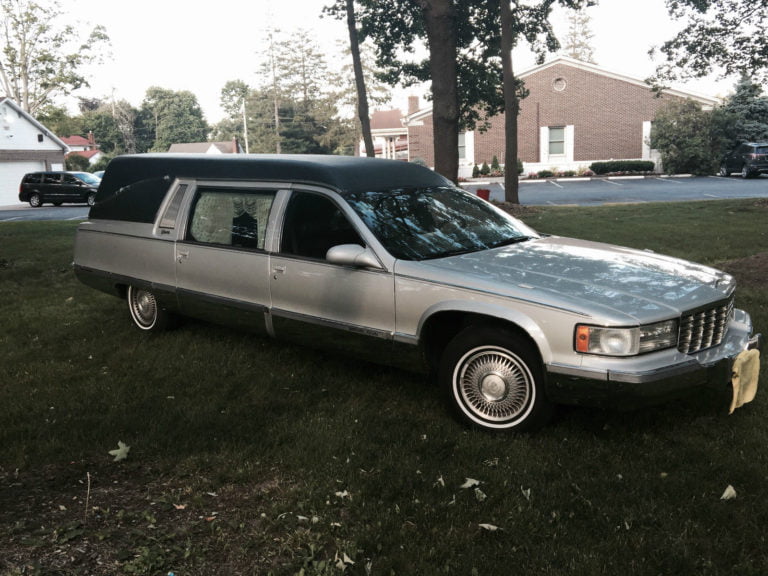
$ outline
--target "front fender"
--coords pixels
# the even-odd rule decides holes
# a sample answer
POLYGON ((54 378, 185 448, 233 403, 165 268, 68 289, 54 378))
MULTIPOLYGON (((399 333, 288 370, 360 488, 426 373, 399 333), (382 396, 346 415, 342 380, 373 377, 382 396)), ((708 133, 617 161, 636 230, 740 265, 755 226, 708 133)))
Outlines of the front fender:
POLYGON ((527 334, 537 346, 543 362, 548 364, 552 359, 552 352, 551 345, 543 329, 532 317, 521 310, 496 303, 456 300, 449 300, 434 304, 426 309, 419 320, 416 338, 420 343, 424 333, 424 329, 430 320, 441 314, 468 315, 487 318, 492 321, 512 324, 527 334))

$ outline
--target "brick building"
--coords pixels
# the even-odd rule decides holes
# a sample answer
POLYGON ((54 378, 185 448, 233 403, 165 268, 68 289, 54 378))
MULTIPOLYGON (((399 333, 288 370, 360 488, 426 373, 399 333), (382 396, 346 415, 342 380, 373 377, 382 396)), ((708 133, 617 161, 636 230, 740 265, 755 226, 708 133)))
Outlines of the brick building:
MULTIPOLYGON (((648 144, 651 124, 658 110, 673 98, 691 98, 707 109, 718 103, 716 99, 677 90, 664 90, 659 96, 642 80, 607 71, 595 65, 564 57, 560 57, 519 74, 530 94, 522 101, 518 125, 518 150, 526 173, 544 169, 575 170, 588 167, 594 161, 617 159, 641 159, 657 161, 658 157, 648 144)), ((460 177, 470 176, 475 165, 490 164, 494 156, 503 163, 505 149, 503 116, 491 118, 491 127, 485 132, 476 131, 460 134, 460 177)), ((432 138, 431 107, 418 110, 418 101, 409 101, 409 113, 403 121, 408 130, 409 160, 422 160, 429 166, 434 165, 432 138)))

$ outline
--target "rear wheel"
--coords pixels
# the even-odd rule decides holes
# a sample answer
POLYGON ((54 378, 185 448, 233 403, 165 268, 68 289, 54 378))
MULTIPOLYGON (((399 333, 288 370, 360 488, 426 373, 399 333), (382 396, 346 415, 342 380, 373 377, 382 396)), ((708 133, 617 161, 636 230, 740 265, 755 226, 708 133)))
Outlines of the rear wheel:
POLYGON ((543 368, 535 347, 524 337, 504 329, 487 326, 468 327, 456 336, 445 349, 439 370, 439 379, 458 415, 466 422, 477 427, 490 430, 514 430, 521 431, 539 429, 550 420, 554 412, 554 407, 547 397, 544 388, 543 368))
POLYGON ((160 307, 154 294, 150 291, 129 285, 127 295, 128 306, 131 318, 136 326, 145 331, 161 331, 170 328, 173 322, 173 315, 160 307))
POLYGON ((29 197, 28 201, 31 207, 40 207, 43 205, 43 201, 41 195, 37 193, 32 193, 29 197))

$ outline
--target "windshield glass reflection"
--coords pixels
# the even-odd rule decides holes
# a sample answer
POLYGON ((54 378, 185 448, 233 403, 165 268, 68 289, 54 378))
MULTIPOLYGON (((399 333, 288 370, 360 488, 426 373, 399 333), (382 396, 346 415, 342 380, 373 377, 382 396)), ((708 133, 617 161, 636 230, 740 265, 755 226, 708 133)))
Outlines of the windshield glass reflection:
POLYGON ((388 252, 398 259, 411 260, 425 260, 489 249, 527 240, 538 236, 533 230, 490 204, 464 191, 448 187, 437 187, 425 189, 403 189, 386 191, 353 193, 346 196, 348 202, 371 230, 388 252))

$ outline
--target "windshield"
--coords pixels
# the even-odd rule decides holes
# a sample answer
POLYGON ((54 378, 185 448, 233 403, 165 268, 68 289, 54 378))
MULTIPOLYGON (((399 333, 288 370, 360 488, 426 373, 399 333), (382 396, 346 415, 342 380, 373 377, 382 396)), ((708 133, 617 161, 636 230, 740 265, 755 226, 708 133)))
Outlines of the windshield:
POLYGON ((74 174, 82 180, 88 184, 94 186, 98 186, 102 180, 93 174, 84 172, 78 172, 74 174))
POLYGON ((490 204, 464 191, 449 187, 436 187, 425 189, 405 189, 375 192, 360 192, 347 195, 346 199, 390 254, 399 259, 410 260, 424 260, 478 251, 524 241, 537 235, 533 230, 490 204))

